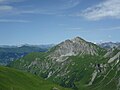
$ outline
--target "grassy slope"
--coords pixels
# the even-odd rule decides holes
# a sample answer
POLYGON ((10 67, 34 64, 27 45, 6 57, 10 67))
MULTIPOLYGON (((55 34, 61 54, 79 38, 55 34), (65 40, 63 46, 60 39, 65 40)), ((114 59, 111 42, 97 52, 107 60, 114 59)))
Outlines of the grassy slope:
MULTIPOLYGON (((67 66, 70 72, 68 72, 70 73, 64 77, 67 79, 65 79, 62 77, 56 78, 54 79, 54 78, 56 75, 51 78, 51 81, 53 78, 55 81, 56 82, 60 82, 58 83, 63 85, 61 86, 65 86, 70 87, 73 83, 74 81, 74 85, 75 83, 77 87, 81 89, 86 89, 88 88, 83 86, 88 83, 91 77, 91 75, 93 72, 94 71, 92 67, 91 69, 90 66, 91 68, 90 63, 96 64, 94 63, 99 63, 103 62, 101 63, 105 62, 104 63, 107 61, 102 60, 101 56, 92 56, 86 55, 84 56, 73 56, 69 57, 69 60, 72 60, 72 62, 68 64, 66 64, 68 65, 64 67, 66 68, 67 66), (71 77, 69 78, 67 78, 68 75, 71 77), (73 65, 71 64, 75 63, 77 64, 73 65), (65 81, 65 82, 62 81, 66 80, 65 81), (85 69, 86 67, 86 71, 85 69)), ((37 69, 39 73, 40 68, 36 68, 32 67, 28 70, 28 68, 27 67, 23 67, 27 65, 28 67, 30 63, 35 60, 36 57, 42 59, 38 62, 43 62, 44 58, 47 55, 44 53, 32 53, 24 57, 20 60, 17 60, 13 62, 15 63, 11 63, 11 66, 18 69, 25 70, 26 72, 26 70, 30 71, 29 70, 34 73, 34 71, 37 71, 37 69)), ((56 70, 57 66, 55 66, 54 68, 53 66, 53 70, 55 68, 56 70)))
MULTIPOLYGON (((104 59, 98 56, 93 56, 85 55, 81 57, 79 56, 73 56, 69 58, 72 59, 73 64, 74 62, 77 64, 73 65, 71 64, 69 67, 72 72, 69 73, 70 76, 74 78, 75 78, 75 84, 79 90, 89 90, 89 87, 86 87, 86 83, 87 85, 91 79, 91 76, 94 70, 94 68, 92 66, 98 63, 105 62, 107 62, 101 59, 104 59)), ((90 89, 92 90, 94 88, 90 89)))
POLYGON ((52 90, 53 87, 55 87, 59 89, 60 90, 71 90, 69 89, 63 88, 57 85, 47 81, 43 80, 43 79, 31 74, 24 72, 19 71, 14 69, 9 68, 0 66, 0 90, 52 90))
MULTIPOLYGON (((116 85, 117 85, 117 81, 120 76, 120 72, 116 73, 118 67, 116 66, 112 69, 113 68, 109 68, 106 72, 105 74, 98 73, 99 76, 100 74, 100 77, 96 79, 95 80, 93 83, 94 84, 88 87, 84 85, 87 84, 90 79, 90 78, 92 74, 93 70, 90 65, 90 63, 94 63, 92 64, 99 63, 106 63, 106 60, 103 58, 101 58, 101 59, 97 57, 93 57, 93 58, 88 56, 83 58, 83 59, 79 57, 73 57, 75 56, 71 57, 71 59, 75 61, 77 64, 78 65, 75 65, 73 69, 72 71, 79 73, 77 74, 76 74, 78 78, 76 83, 75 83, 79 90, 117 90, 116 85), (104 77, 102 76, 106 76, 107 77, 103 80, 104 77), (110 72, 107 76, 107 74, 110 70, 110 72), (86 66, 87 66, 89 67, 85 69, 86 66), (75 68, 77 69, 74 70, 74 68, 75 68)), ((69 74, 72 75, 72 73, 69 74)))
MULTIPOLYGON (((103 63, 101 64, 105 64, 107 62, 108 58, 104 58, 101 56, 92 56, 86 55, 84 56, 74 56, 68 57, 70 58, 68 59, 73 61, 66 66, 70 67, 68 68, 71 72, 66 76, 65 77, 69 76, 68 75, 72 78, 67 78, 65 82, 63 82, 64 85, 69 87, 69 83, 71 84, 73 81, 76 86, 77 86, 78 90, 116 90, 117 80, 120 75, 120 72, 117 73, 116 76, 115 75, 116 72, 115 71, 117 70, 117 66, 116 65, 112 71, 111 69, 111 71, 107 76, 101 83, 101 81, 104 77, 111 68, 108 67, 106 72, 105 75, 103 74, 98 73, 99 76, 100 74, 100 77, 94 80, 93 85, 88 87, 86 86, 85 86, 90 80, 92 74, 94 70, 94 68, 92 68, 93 65, 103 63), (115 78, 113 80, 111 79, 115 76, 115 78), (77 63, 73 65, 72 65, 73 63, 77 63), (90 64, 91 62, 92 64, 92 65, 90 64)), ((47 56, 43 53, 32 53, 26 56, 21 60, 14 61, 16 62, 12 65, 16 68, 20 69, 25 68, 20 66, 25 66, 23 65, 27 64, 29 65, 31 61, 35 60, 36 56, 38 58, 40 58, 40 62, 42 62, 43 61, 45 56, 47 56)), ((62 76, 60 80, 60 78, 56 78, 56 79, 58 82, 63 80, 63 78, 62 76)), ((34 70, 35 72, 35 68, 32 67, 34 70)), ((76 88, 75 90, 77 90, 76 88)))

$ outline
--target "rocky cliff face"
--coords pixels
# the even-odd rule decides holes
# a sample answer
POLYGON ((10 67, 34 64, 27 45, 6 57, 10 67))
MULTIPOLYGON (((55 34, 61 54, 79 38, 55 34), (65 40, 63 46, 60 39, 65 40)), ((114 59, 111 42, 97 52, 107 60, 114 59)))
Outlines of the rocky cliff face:
POLYGON ((62 58, 62 61, 64 57, 71 56, 75 56, 80 55, 78 56, 82 55, 80 56, 85 55, 90 55, 94 56, 95 55, 99 55, 99 54, 102 50, 105 51, 103 49, 90 42, 88 42, 79 37, 76 37, 76 38, 69 40, 67 40, 59 44, 53 48, 54 49, 49 52, 51 52, 49 56, 51 58, 57 60, 55 61, 60 61, 62 58))
POLYGON ((10 64, 12 65, 9 66, 26 71, 42 77, 49 80, 61 85, 61 86, 73 88, 75 90, 88 90, 92 89, 97 90, 115 90, 120 89, 119 79, 120 75, 120 64, 119 60, 120 50, 118 49, 112 50, 111 52, 107 52, 107 51, 94 44, 91 43, 84 40, 79 37, 77 37, 71 40, 67 40, 59 44, 52 48, 49 52, 45 53, 32 53, 10 64))
POLYGON ((100 48, 93 44, 89 42, 87 42, 79 37, 77 37, 71 40, 67 40, 57 45, 57 47, 52 54, 53 57, 68 56, 75 56, 79 54, 82 55, 86 54, 91 55, 98 55, 97 50, 100 49, 100 48))

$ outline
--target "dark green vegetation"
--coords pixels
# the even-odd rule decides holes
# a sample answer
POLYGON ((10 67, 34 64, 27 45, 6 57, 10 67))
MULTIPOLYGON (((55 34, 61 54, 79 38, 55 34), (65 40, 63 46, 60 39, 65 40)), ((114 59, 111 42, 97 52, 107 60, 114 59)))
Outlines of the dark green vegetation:
MULTIPOLYGON (((71 56, 67 61, 59 63, 55 63, 50 60, 47 59, 43 56, 47 56, 47 54, 39 53, 32 53, 28 55, 19 60, 15 61, 11 64, 11 68, 12 67, 29 72, 44 78, 47 78, 49 73, 55 71, 55 73, 49 78, 47 79, 49 80, 61 85, 61 86, 68 87, 72 88, 76 90, 78 89, 83 90, 89 90, 89 88, 85 86, 90 80, 92 72, 93 74, 94 69, 94 65, 103 62, 105 63, 106 62, 105 59, 101 58, 101 60, 99 56, 87 56, 89 55, 83 56, 71 56), (53 65, 48 69, 47 66, 47 65, 51 65, 49 64, 53 65), (38 58, 37 60, 35 59, 38 58), (93 65, 93 69, 92 67, 93 65), (32 63, 34 64, 31 64, 32 63), (64 64, 65 63, 67 64, 64 64)), ((97 89, 95 90, 99 90, 101 89, 97 89)))
POLYGON ((31 53, 24 57, 11 63, 9 66, 14 68, 19 69, 24 71, 29 72, 38 76, 41 77, 45 78, 47 80, 51 81, 60 85, 64 87, 68 87, 73 89, 76 90, 119 90, 120 88, 120 57, 119 59, 120 53, 120 49, 118 48, 114 48, 109 51, 107 51, 104 49, 96 45, 86 41, 78 37, 76 39, 72 40, 66 40, 66 41, 59 44, 51 49, 50 51, 42 53, 31 53))
POLYGON ((41 78, 36 76, 29 73, 23 72, 13 69, 5 67, 0 66, 0 90, 54 90, 54 88, 56 88, 55 90, 71 90, 69 89, 68 89, 61 87, 60 86, 45 80, 41 78))
POLYGON ((9 46, 4 47, 0 47, 0 65, 6 65, 10 63, 10 62, 16 60, 14 59, 18 59, 32 52, 44 52, 48 50, 50 46, 49 47, 45 47, 41 46, 42 47, 34 46, 29 46, 23 45, 25 46, 17 47, 18 46, 14 47, 7 47, 9 46))

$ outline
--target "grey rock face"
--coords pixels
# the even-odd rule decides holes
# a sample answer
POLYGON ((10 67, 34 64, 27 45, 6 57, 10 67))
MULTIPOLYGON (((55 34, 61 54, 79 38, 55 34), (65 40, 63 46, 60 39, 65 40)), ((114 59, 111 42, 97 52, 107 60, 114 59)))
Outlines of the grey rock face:
POLYGON ((51 54, 52 57, 56 57, 69 56, 75 56, 79 54, 80 55, 86 55, 84 54, 93 55, 97 55, 98 54, 97 51, 96 45, 93 44, 89 42, 87 42, 79 37, 77 37, 71 40, 67 40, 59 44, 58 45, 57 49, 54 49, 56 50, 52 53, 51 54))

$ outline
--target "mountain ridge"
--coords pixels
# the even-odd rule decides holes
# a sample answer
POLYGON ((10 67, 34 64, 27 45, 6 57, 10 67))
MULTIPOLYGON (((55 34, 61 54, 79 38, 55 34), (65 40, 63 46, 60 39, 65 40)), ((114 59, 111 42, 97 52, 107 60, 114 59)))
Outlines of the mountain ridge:
POLYGON ((53 46, 43 46, 45 45, 39 46, 27 45, 23 45, 19 47, 17 46, 4 46, 0 47, 0 65, 6 65, 10 63, 10 62, 20 58, 32 52, 45 52, 51 47, 53 46))
POLYGON ((76 37, 78 38, 70 39, 72 40, 67 40, 59 44, 52 48, 47 52, 43 53, 32 53, 10 64, 10 67, 12 67, 26 71, 42 77, 46 79, 54 82, 60 85, 65 87, 69 87, 75 90, 91 90, 89 89, 98 90, 115 90, 118 88, 119 90, 119 86, 118 84, 114 84, 114 82, 119 82, 119 72, 118 68, 120 63, 119 64, 119 60, 117 60, 119 55, 113 60, 112 61, 114 62, 108 63, 108 62, 111 58, 115 56, 120 50, 118 50, 116 49, 111 52, 112 54, 113 55, 109 54, 104 57, 105 54, 109 52, 108 51, 90 42, 88 42, 83 39, 76 37), (92 51, 93 52, 94 50, 95 54, 88 53, 92 51), (75 52, 71 54, 68 53, 72 51, 72 52, 75 52), (114 87, 114 89, 110 87, 110 85, 114 87), (75 56, 74 53, 77 52, 77 53, 75 56), (108 84, 106 85, 105 83, 107 82, 108 84), (109 77, 108 79, 105 77, 109 77), (110 84, 112 83, 113 85, 110 84))

